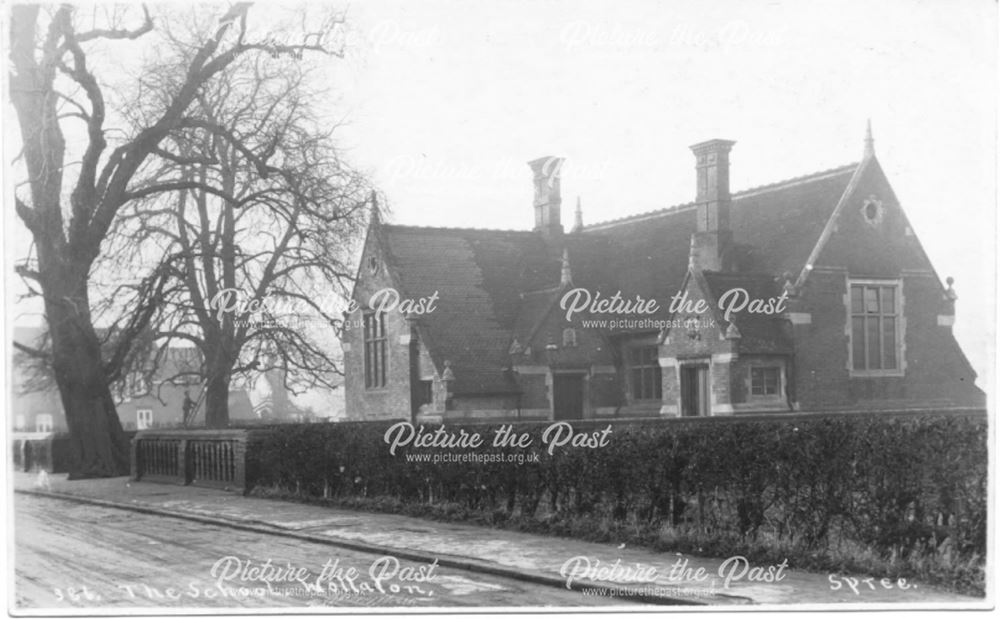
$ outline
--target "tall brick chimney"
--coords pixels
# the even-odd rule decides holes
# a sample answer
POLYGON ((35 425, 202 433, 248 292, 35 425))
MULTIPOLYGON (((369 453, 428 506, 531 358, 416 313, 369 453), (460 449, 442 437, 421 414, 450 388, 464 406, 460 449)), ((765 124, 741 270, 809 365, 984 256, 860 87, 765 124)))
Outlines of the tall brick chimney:
POLYGON ((560 181, 561 169, 564 159, 559 157, 550 156, 536 159, 528 163, 533 172, 534 194, 533 202, 535 218, 534 230, 541 233, 547 237, 557 237, 563 234, 563 228, 561 222, 561 190, 560 181))
POLYGON ((730 270, 729 255, 732 242, 732 232, 730 224, 729 153, 735 141, 714 139, 690 146, 696 158, 697 193, 696 200, 697 228, 691 239, 690 266, 701 270, 714 271, 730 270))

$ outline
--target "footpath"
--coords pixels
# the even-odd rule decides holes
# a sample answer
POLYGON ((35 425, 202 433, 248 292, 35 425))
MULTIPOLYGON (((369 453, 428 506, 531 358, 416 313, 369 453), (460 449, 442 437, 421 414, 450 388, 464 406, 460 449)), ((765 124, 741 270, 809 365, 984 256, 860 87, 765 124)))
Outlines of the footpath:
POLYGON ((252 497, 217 489, 131 481, 125 478, 68 481, 64 475, 50 475, 48 488, 38 488, 36 475, 14 473, 14 491, 22 494, 35 494, 258 532, 406 559, 430 562, 436 560, 444 566, 565 588, 569 577, 572 588, 588 595, 613 595, 634 601, 657 604, 706 605, 801 605, 836 604, 842 608, 924 608, 989 607, 984 599, 956 594, 917 582, 871 578, 866 574, 827 574, 746 562, 742 557, 709 558, 475 526, 426 520, 407 516, 364 512, 252 497), (622 582, 622 574, 636 576, 647 582, 622 582))

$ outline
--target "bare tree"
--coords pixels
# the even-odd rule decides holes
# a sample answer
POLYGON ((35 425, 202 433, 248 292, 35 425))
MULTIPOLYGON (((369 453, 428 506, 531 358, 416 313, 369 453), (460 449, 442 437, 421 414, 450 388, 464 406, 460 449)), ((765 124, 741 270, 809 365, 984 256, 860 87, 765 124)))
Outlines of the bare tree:
POLYGON ((178 186, 186 189, 162 197, 155 206, 137 202, 124 210, 110 239, 116 255, 128 255, 128 248, 147 247, 154 238, 171 262, 171 273, 182 284, 176 294, 165 298, 153 335, 161 352, 181 340, 201 352, 206 425, 221 428, 228 424, 228 395, 234 379, 246 384, 261 374, 280 375, 286 389, 294 390, 318 385, 332 387, 339 369, 330 341, 342 325, 341 302, 349 291, 351 255, 369 213, 369 187, 365 179, 344 162, 332 142, 332 128, 324 128, 313 114, 321 100, 308 84, 306 68, 296 59, 247 58, 231 65, 214 88, 201 91, 186 123, 171 133, 167 141, 173 148, 155 174, 155 186, 178 186))
MULTIPOLYGON (((197 180, 184 185, 151 183, 148 174, 165 157, 164 139, 190 122, 189 113, 200 92, 237 59, 249 54, 341 53, 325 35, 336 27, 336 18, 311 25, 298 39, 255 38, 248 27, 248 3, 238 3, 202 30, 200 39, 191 42, 180 71, 160 78, 162 100, 150 100, 137 115, 145 120, 132 131, 106 126, 106 122, 127 110, 108 108, 109 80, 118 64, 109 53, 92 55, 93 45, 125 45, 154 34, 154 19, 144 6, 138 14, 121 7, 81 16, 73 5, 16 5, 11 8, 10 91, 21 135, 24 178, 15 195, 16 212, 32 236, 34 255, 17 269, 41 296, 51 339, 51 359, 74 450, 73 477, 112 476, 128 472, 128 448, 109 388, 109 377, 120 375, 122 361, 128 357, 134 335, 145 332, 156 308, 155 301, 130 313, 115 338, 116 351, 105 357, 93 319, 89 286, 91 271, 112 225, 123 206, 156 193, 198 188, 197 180), (101 73, 97 58, 112 59, 101 73)), ((167 283, 170 261, 139 280, 136 297, 157 298, 167 283)), ((190 127, 227 141, 227 132, 194 124, 190 127)), ((258 161, 268 161, 270 152, 254 153, 258 161)), ((117 47, 113 54, 128 54, 127 50, 117 47)))

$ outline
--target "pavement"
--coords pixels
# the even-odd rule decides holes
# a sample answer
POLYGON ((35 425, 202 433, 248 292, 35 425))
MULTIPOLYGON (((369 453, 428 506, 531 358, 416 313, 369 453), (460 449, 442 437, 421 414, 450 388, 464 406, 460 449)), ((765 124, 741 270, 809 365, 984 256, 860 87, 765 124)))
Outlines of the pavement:
POLYGON ((54 497, 18 494, 14 498, 17 535, 13 545, 14 585, 7 596, 13 615, 57 616, 71 610, 88 614, 182 612, 204 614, 205 610, 228 612, 300 612, 307 610, 374 608, 426 609, 477 609, 522 607, 596 609, 621 608, 636 609, 644 606, 614 598, 586 596, 571 590, 421 562, 393 559, 367 552, 351 551, 321 543, 111 507, 102 507, 54 497), (282 571, 267 573, 266 565, 276 566, 282 571))
POLYGON ((13 483, 16 493, 38 494, 105 507, 111 507, 292 538, 412 561, 437 562, 443 567, 555 587, 650 604, 691 605, 757 605, 772 606, 834 604, 847 608, 967 607, 986 608, 990 605, 984 598, 965 596, 918 582, 873 578, 865 574, 829 574, 790 569, 786 566, 750 563, 741 557, 710 558, 610 544, 597 543, 469 525, 432 521, 407 516, 365 512, 245 496, 237 492, 188 486, 130 481, 127 477, 69 481, 62 475, 49 475, 48 487, 40 487, 36 475, 15 473, 13 483))

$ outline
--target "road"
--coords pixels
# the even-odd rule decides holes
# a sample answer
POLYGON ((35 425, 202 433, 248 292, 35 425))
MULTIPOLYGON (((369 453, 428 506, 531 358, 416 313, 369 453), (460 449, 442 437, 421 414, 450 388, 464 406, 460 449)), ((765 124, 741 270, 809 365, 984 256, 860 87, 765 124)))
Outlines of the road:
POLYGON ((15 494, 15 601, 17 609, 82 608, 167 608, 171 609, 366 606, 419 608, 469 606, 487 607, 623 605, 627 602, 492 576, 365 553, 278 536, 48 498, 15 494))

